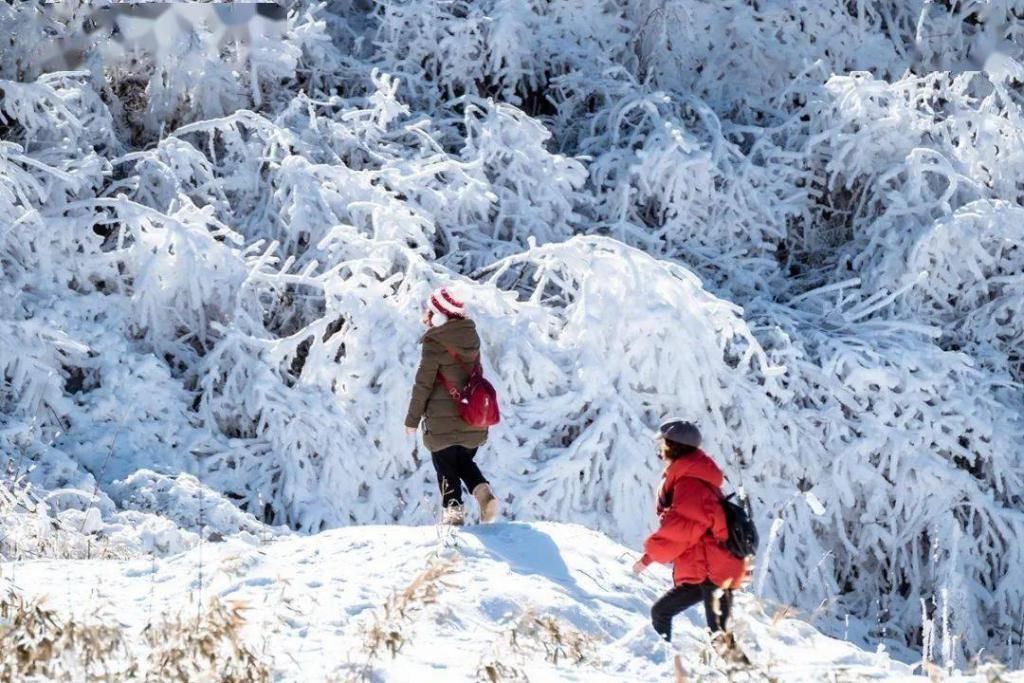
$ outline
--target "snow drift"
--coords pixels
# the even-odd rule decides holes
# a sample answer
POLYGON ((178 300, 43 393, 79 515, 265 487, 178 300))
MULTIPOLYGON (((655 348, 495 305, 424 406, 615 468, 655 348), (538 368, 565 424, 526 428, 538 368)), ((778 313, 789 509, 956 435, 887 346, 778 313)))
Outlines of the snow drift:
MULTIPOLYGON (((144 650, 142 628, 161 619, 163 610, 189 615, 213 600, 244 606, 245 625, 240 636, 282 681, 349 679, 367 676, 374 680, 488 680, 488 670, 498 674, 497 680, 662 680, 672 675, 674 654, 679 653, 686 674, 699 681, 726 676, 730 667, 713 653, 698 608, 677 618, 675 644, 663 645, 648 624, 648 606, 670 582, 668 571, 657 567, 641 579, 631 576, 628 550, 598 533, 576 525, 502 523, 450 532, 429 527, 370 526, 337 530, 260 545, 237 540, 204 546, 166 560, 31 562, 18 567, 10 582, 27 598, 46 596, 45 606, 65 618, 74 615, 82 625, 101 618, 115 619, 126 632, 130 651, 144 650), (397 652, 371 652, 372 630, 377 624, 388 629, 397 652), (401 602, 406 615, 387 611, 389 601, 409 590, 414 599, 401 602), (441 576, 422 580, 427 567, 446 567, 441 576)), ((849 644, 823 636, 794 616, 746 596, 737 602, 736 635, 755 663, 753 677, 769 676, 788 681, 817 681, 836 674, 850 680, 910 680, 909 667, 892 661, 885 652, 864 652, 849 644)))

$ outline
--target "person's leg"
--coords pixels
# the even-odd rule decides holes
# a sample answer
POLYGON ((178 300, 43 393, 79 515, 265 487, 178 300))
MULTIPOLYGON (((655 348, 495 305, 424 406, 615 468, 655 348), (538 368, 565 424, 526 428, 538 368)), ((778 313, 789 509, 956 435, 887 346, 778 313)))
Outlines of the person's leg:
POLYGON ((712 646, 725 661, 742 666, 749 666, 751 661, 738 645, 734 635, 728 628, 728 622, 731 611, 733 596, 733 591, 728 589, 720 589, 709 582, 703 585, 705 592, 705 606, 709 628, 712 632, 712 646))
POLYGON ((480 511, 480 522, 487 523, 492 521, 497 517, 498 507, 498 501, 491 490, 488 482, 476 464, 474 459, 477 452, 477 448, 462 448, 459 459, 459 474, 462 481, 478 503, 480 511))
POLYGON ((727 630, 727 624, 731 609, 732 599, 732 590, 721 589, 709 581, 707 581, 701 585, 708 627, 713 633, 727 630))
POLYGON ((671 626, 673 617, 700 601, 703 595, 701 585, 680 584, 669 591, 653 604, 651 611, 651 618, 654 629, 667 641, 671 642, 671 626))
POLYGON ((733 591, 730 589, 722 589, 719 599, 719 626, 724 631, 728 631, 729 627, 728 623, 730 617, 733 598, 733 591))
POLYGON ((454 506, 462 507, 462 492, 460 480, 460 463, 459 456, 460 446, 453 446, 432 453, 432 460, 437 476, 438 484, 442 497, 442 507, 446 509, 454 506))
POLYGON ((478 449, 457 446, 458 452, 458 475, 468 491, 473 492, 478 485, 488 483, 486 479, 477 465, 474 460, 476 454, 478 449))

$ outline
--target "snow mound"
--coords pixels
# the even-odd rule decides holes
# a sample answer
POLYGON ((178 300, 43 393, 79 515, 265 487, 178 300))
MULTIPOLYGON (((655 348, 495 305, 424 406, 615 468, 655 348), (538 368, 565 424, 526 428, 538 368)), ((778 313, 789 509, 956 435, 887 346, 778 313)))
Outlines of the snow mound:
MULTIPOLYGON (((665 680, 671 676, 676 651, 689 680, 713 680, 729 674, 724 663, 710 651, 700 608, 676 619, 676 639, 672 647, 660 643, 648 624, 648 607, 669 584, 668 569, 657 567, 638 579, 629 572, 633 553, 599 533, 576 525, 548 523, 501 523, 453 530, 431 527, 369 526, 338 529, 311 536, 282 538, 260 546, 244 535, 162 559, 61 561, 45 560, 8 563, 3 572, 25 596, 44 597, 50 609, 81 617, 85 605, 115 616, 137 642, 144 627, 160 614, 186 612, 214 598, 246 604, 245 639, 270 664, 275 680, 300 681, 364 678, 383 681, 436 680, 486 680, 487 667, 503 667, 502 681, 514 673, 532 681, 595 680, 619 681, 665 680), (437 583, 434 597, 422 581, 413 593, 429 596, 404 606, 404 616, 389 621, 383 607, 391 596, 400 596, 429 565, 451 567, 437 583), (367 630, 374 624, 394 627, 400 636, 397 655, 367 656, 367 630)), ((826 637, 807 624, 742 593, 738 600, 735 631, 758 671, 752 673, 787 681, 818 681, 836 672, 846 680, 899 680, 912 678, 912 667, 896 662, 883 652, 865 652, 852 644, 826 637)))

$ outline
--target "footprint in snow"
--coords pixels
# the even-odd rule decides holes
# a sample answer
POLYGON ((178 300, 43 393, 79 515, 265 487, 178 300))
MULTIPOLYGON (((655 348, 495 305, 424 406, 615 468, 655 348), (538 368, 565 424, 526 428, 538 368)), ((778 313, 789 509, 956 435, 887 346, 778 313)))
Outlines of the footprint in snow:
POLYGON ((242 581, 227 588, 221 592, 222 597, 239 590, 244 587, 259 587, 271 585, 274 581, 272 578, 266 577, 254 577, 242 581))
POLYGON ((274 579, 267 577, 255 577, 244 580, 240 585, 258 587, 270 585, 274 583, 274 579))
POLYGON ((124 576, 128 578, 134 578, 156 573, 157 569, 154 564, 150 563, 143 566, 133 567, 126 568, 123 573, 124 576))

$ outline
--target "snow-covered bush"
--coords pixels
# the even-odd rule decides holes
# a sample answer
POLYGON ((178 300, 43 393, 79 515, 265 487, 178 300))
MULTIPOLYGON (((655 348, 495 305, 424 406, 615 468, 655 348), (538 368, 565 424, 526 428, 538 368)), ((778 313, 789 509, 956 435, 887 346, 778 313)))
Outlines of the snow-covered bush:
POLYGON ((594 157, 590 170, 600 230, 651 253, 683 259, 687 263, 700 264, 726 288, 750 292, 762 288, 777 268, 775 249, 785 238, 789 218, 806 212, 807 194, 799 183, 802 172, 775 155, 784 154, 767 134, 750 145, 752 131, 723 122, 706 104, 691 97, 661 92, 644 92, 613 101, 593 115, 591 134, 582 141, 582 150, 594 157))
POLYGON ((32 83, 0 82, 0 125, 5 127, 4 139, 0 143, 0 208, 4 216, 4 228, 0 236, 0 259, 7 284, 20 286, 28 296, 18 317, 24 315, 37 294, 47 298, 49 286, 67 286, 69 282, 87 280, 86 273, 76 270, 85 264, 63 261, 62 256, 77 252, 92 256, 100 241, 96 234, 82 234, 62 211, 76 199, 94 195, 102 185, 102 177, 108 165, 101 155, 116 152, 118 148, 106 109, 87 84, 66 74, 45 76, 32 83))
POLYGON ((810 251, 840 249, 839 265, 887 285, 902 278, 908 248, 922 230, 970 201, 981 198, 996 198, 1019 203, 1021 197, 1016 169, 1021 164, 1022 150, 1017 127, 1021 118, 1021 104, 1012 84, 1022 72, 1018 64, 1004 60, 993 60, 988 75, 972 72, 953 77, 942 73, 905 77, 891 84, 865 73, 833 77, 811 102, 798 113, 810 121, 806 144, 815 184, 823 195, 813 220, 797 238, 796 248, 810 251))
POLYGON ((512 106, 490 102, 481 107, 466 105, 466 142, 461 154, 465 164, 482 168, 491 191, 496 195, 493 218, 481 229, 493 239, 493 243, 481 245, 492 255, 508 249, 522 249, 531 237, 539 244, 564 240, 571 236, 583 219, 577 212, 582 199, 578 192, 587 178, 586 169, 579 161, 549 152, 546 147, 552 135, 539 123, 512 106))
POLYGON ((898 75, 912 62, 904 41, 914 34, 919 1, 832 0, 786 3, 749 0, 644 0, 624 3, 637 31, 637 45, 642 75, 661 87, 695 94, 722 115, 737 115, 745 121, 772 120, 793 83, 809 75, 814 77, 857 70, 869 70, 883 76, 898 75))
POLYGON ((0 484, 0 559, 13 562, 46 558, 69 559, 102 558, 125 559, 144 553, 168 554, 185 550, 197 544, 199 535, 184 529, 162 515, 131 512, 115 512, 113 503, 105 496, 94 495, 90 501, 84 490, 85 486, 48 490, 33 485, 31 481, 39 479, 34 471, 27 473, 18 468, 26 463, 23 459, 8 461, 3 480, 0 484))
POLYGON ((987 2, 983 0, 953 0, 951 1, 922 3, 914 37, 917 61, 922 69, 951 71, 979 69, 992 55, 1002 53, 1019 60, 1024 54, 1024 4, 1017 0, 1005 0, 998 2, 987 2))
POLYGON ((414 104, 432 107, 456 103, 463 96, 494 97, 513 104, 532 114, 549 113, 561 103, 556 90, 548 87, 561 76, 575 72, 597 74, 616 67, 617 60, 631 61, 629 26, 617 4, 600 0, 564 0, 552 3, 541 0, 488 0, 484 2, 455 1, 441 4, 430 0, 390 0, 380 3, 375 59, 382 68, 404 79, 414 104))
POLYGON ((833 281, 856 275, 867 285, 892 292, 917 282, 892 310, 942 328, 944 348, 965 348, 990 369, 1019 377, 1020 337, 1017 327, 1013 272, 1019 272, 1015 211, 1021 200, 1019 178, 1021 105, 1015 84, 1022 67, 1006 58, 992 58, 985 74, 909 76, 890 84, 864 74, 831 78, 819 98, 802 110, 813 125, 806 142, 815 186, 822 191, 822 201, 807 217, 790 225, 792 249, 836 266, 833 281))
POLYGON ((941 220, 921 236, 909 252, 907 271, 927 274, 907 295, 907 306, 916 317, 932 321, 942 329, 946 345, 967 350, 980 363, 997 373, 1008 372, 1017 381, 1024 380, 1024 277, 1024 211, 1019 205, 1004 201, 979 200, 961 207, 950 217, 941 220))
MULTIPOLYGON (((650 523, 650 507, 641 491, 650 491, 659 473, 649 426, 667 414, 681 414, 702 423, 710 436, 707 450, 728 462, 743 463, 760 447, 771 449, 771 438, 758 425, 774 421, 774 409, 765 388, 782 369, 770 367, 736 307, 705 292, 694 274, 604 238, 578 238, 563 244, 540 247, 496 263, 487 281, 501 287, 511 287, 539 309, 526 329, 512 335, 501 333, 502 318, 484 328, 487 338, 503 340, 489 355, 512 406, 507 426, 502 429, 497 450, 503 454, 499 467, 522 473, 514 513, 528 517, 584 519, 591 527, 639 538, 650 523), (529 335, 552 348, 545 354, 557 364, 540 372, 532 358, 537 354, 522 350, 523 339, 529 335), (519 450, 522 460, 507 457, 519 450)), ((531 339, 527 349, 540 346, 531 339)))
POLYGON ((174 526, 210 537, 223 537, 244 532, 257 539, 268 530, 252 516, 242 512, 231 502, 218 492, 208 487, 191 475, 183 474, 171 477, 146 470, 138 470, 122 481, 116 481, 109 489, 111 497, 120 509, 151 513, 173 521, 174 526))
MULTIPOLYGON (((786 468, 795 485, 790 501, 775 511, 783 525, 772 528, 773 549, 761 562, 768 562, 766 581, 776 583, 776 595, 813 593, 837 620, 847 608, 872 615, 889 633, 913 640, 922 604, 927 603, 929 615, 952 599, 953 628, 974 643, 1013 629, 1012 605, 1022 598, 1016 567, 1024 528, 1016 511, 1020 504, 1019 488, 1024 471, 1015 455, 1024 444, 1019 421, 1020 395, 1005 389, 1007 383, 974 366, 969 356, 936 348, 938 329, 869 317, 885 301, 878 296, 860 300, 856 286, 836 290, 836 302, 810 325, 802 312, 769 309, 780 328, 765 345, 767 358, 788 368, 782 381, 787 393, 781 407, 794 458, 786 468), (782 330, 801 335, 804 343, 797 347, 782 330), (812 572, 783 570, 786 565, 814 567, 812 572), (822 533, 832 541, 821 547, 822 533)), ((776 465, 755 458, 749 469, 761 481, 777 478, 776 465)))
POLYGON ((327 39, 323 22, 316 19, 314 9, 302 9, 291 14, 286 22, 266 21, 247 7, 223 8, 210 4, 166 5, 151 13, 118 6, 96 8, 89 3, 71 2, 45 13, 48 38, 34 39, 35 55, 45 55, 48 61, 36 60, 61 70, 81 68, 90 72, 96 89, 106 97, 122 134, 138 141, 162 137, 168 131, 188 121, 226 115, 243 104, 255 108, 279 103, 280 85, 304 80, 298 72, 308 49, 313 56, 322 56, 321 44, 327 39), (245 23, 244 32, 236 28, 245 23))

